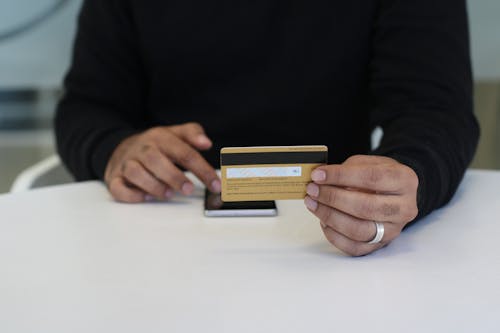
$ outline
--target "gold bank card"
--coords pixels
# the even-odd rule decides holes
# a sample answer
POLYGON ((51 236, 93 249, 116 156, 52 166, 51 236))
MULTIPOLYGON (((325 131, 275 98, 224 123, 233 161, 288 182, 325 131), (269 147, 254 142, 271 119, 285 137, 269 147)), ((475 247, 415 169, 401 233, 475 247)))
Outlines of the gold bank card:
POLYGON ((327 163, 328 148, 322 144, 312 146, 278 146, 256 147, 230 147, 222 148, 220 156, 221 167, 222 189, 221 197, 224 202, 241 201, 258 201, 292 199, 303 199, 306 194, 306 186, 311 180, 311 173, 314 168, 327 163))

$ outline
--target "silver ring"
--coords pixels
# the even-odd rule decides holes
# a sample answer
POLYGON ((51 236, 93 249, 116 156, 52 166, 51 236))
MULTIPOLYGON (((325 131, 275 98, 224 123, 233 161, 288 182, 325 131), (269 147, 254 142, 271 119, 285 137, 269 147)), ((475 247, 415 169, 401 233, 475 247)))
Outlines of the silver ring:
POLYGON ((384 235, 384 231, 385 231, 383 223, 372 221, 375 223, 376 229, 376 233, 374 237, 371 241, 367 242, 369 244, 375 244, 379 243, 382 239, 384 235))

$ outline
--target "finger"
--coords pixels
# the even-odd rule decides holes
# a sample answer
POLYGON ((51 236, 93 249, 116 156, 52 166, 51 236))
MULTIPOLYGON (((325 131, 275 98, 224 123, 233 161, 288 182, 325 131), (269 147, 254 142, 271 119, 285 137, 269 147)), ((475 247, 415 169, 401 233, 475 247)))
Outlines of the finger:
POLYGON ((310 174, 313 181, 319 184, 328 184, 343 187, 357 188, 377 192, 395 194, 402 194, 410 188, 413 188, 417 185, 413 184, 414 179, 408 175, 408 167, 398 164, 369 164, 363 165, 357 164, 351 165, 344 164, 340 165, 330 165, 318 167, 310 174))
POLYGON ((384 222, 405 223, 414 219, 418 211, 414 202, 408 196, 390 195, 374 194, 350 190, 328 185, 318 185, 310 182, 307 187, 307 194, 317 201, 321 203, 363 220, 368 220, 384 222))
POLYGON ((219 193, 221 189, 221 183, 215 170, 201 155, 197 150, 174 135, 170 135, 166 141, 169 144, 161 143, 160 148, 162 153, 179 165, 192 172, 196 176, 214 193, 219 193))
POLYGON ((152 145, 144 145, 137 157, 141 164, 155 177, 163 182, 167 187, 165 194, 165 198, 169 198, 173 195, 172 190, 181 192, 186 195, 192 194, 193 187, 192 183, 180 169, 162 153, 159 149, 152 145))
POLYGON ((122 164, 122 174, 126 181, 147 193, 157 198, 164 198, 167 189, 166 185, 147 171, 143 165, 139 162, 135 160, 128 160, 122 164))
POLYGON ((145 201, 145 193, 138 189, 127 185, 125 181, 122 177, 115 177, 109 182, 108 187, 109 191, 115 200, 123 202, 132 203, 137 203, 145 201))
POLYGON ((329 227, 323 228, 326 239, 340 250, 349 255, 354 256, 362 256, 368 254, 385 246, 388 242, 373 244, 369 244, 365 242, 360 242, 351 240, 335 230, 329 227))
MULTIPOLYGON (((368 242, 374 238, 377 230, 373 221, 362 220, 350 215, 344 213, 338 210, 322 204, 311 205, 308 201, 313 200, 312 198, 306 196, 306 205, 313 214, 317 216, 324 226, 328 226, 351 240, 361 242, 368 242)), ((387 223, 384 235, 384 240, 391 240, 397 237, 398 233, 388 229, 394 229, 394 225, 387 223)))
POLYGON ((191 122, 182 125, 172 126, 170 129, 180 138, 184 141, 197 148, 197 149, 204 150, 209 149, 212 145, 212 141, 208 137, 205 132, 202 126, 199 123, 191 122))

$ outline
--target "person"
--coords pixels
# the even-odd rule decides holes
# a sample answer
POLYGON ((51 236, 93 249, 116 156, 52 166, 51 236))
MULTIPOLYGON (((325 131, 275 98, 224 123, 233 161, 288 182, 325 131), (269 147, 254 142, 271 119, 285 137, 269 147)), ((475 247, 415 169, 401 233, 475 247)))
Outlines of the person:
POLYGON ((190 195, 194 187, 183 171, 191 171, 212 191, 220 191, 221 185, 216 172, 220 148, 226 146, 297 145, 324 144, 329 147, 329 163, 313 171, 304 203, 317 218, 327 240, 349 255, 360 256, 378 250, 399 236, 405 227, 447 203, 455 192, 473 156, 478 141, 479 129, 473 113, 471 73, 466 0, 418 1, 386 0, 344 1, 318 0, 207 1, 195 0, 85 0, 80 13, 71 66, 65 79, 64 92, 56 111, 55 125, 58 153, 77 180, 102 179, 116 200, 131 203, 153 200, 169 200, 175 195, 190 195), (370 133, 377 125, 383 129, 383 137, 377 149, 370 150, 370 133))

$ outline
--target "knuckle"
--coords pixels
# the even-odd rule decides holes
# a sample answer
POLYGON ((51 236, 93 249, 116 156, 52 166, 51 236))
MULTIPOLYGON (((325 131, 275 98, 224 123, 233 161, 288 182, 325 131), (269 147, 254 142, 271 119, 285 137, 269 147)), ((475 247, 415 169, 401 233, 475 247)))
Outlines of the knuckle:
MULTIPOLYGON (((328 187, 325 194, 326 196, 326 201, 331 207, 335 207, 335 206, 337 199, 337 193, 335 189, 328 187)), ((320 185, 320 196, 321 194, 321 189, 322 187, 320 185)))
POLYGON ((415 176, 411 177, 410 176, 409 185, 414 192, 416 192, 419 186, 419 181, 418 176, 414 175, 415 176))
POLYGON ((334 237, 333 233, 329 228, 325 228, 324 230, 323 228, 323 232, 325 236, 325 237, 328 241, 330 243, 335 246, 336 246, 334 237))
POLYGON ((158 181, 153 184, 151 188, 151 193, 158 197, 162 197, 164 195, 166 187, 160 183, 158 181))
POLYGON ((369 232, 367 231, 366 224, 361 222, 354 222, 356 223, 352 223, 351 230, 351 235, 352 239, 359 241, 365 241, 370 238, 369 232))
POLYGON ((121 196, 121 192, 117 187, 115 184, 116 183, 112 181, 109 185, 109 191, 112 197, 116 200, 120 201, 121 196))
POLYGON ((384 177, 384 173, 381 169, 374 166, 372 166, 367 168, 365 173, 362 176, 363 183, 367 185, 366 186, 370 187, 374 185, 379 183, 384 177))
POLYGON ((161 175, 157 177, 161 184, 166 189, 167 187, 171 187, 176 190, 179 190, 184 182, 187 180, 183 172, 180 170, 176 168, 167 168, 161 175))
POLYGON ((397 165, 391 165, 385 168, 385 173, 387 177, 394 180, 398 180, 402 178, 404 174, 404 173, 403 169, 401 169, 399 164, 397 165))
POLYGON ((126 178, 131 179, 136 179, 140 177, 141 172, 141 168, 138 163, 128 160, 130 161, 125 162, 124 167, 123 173, 126 178))
POLYGON ((148 130, 144 133, 144 136, 152 139, 156 139, 160 137, 161 133, 160 133, 161 131, 160 127, 155 127, 148 130))
POLYGON ((361 160, 363 157, 363 155, 356 154, 358 155, 353 155, 348 158, 345 162, 355 162, 361 160))
POLYGON ((417 217, 418 213, 418 209, 415 205, 411 205, 406 211, 404 215, 405 222, 409 222, 414 220, 417 217))
POLYGON ((201 179, 204 181, 209 181, 215 178, 216 176, 216 175, 211 169, 207 167, 204 167, 200 170, 199 175, 200 179, 201 179))
POLYGON ((321 221, 327 225, 331 226, 333 225, 332 221, 333 213, 333 209, 329 207, 327 207, 323 205, 319 205, 319 207, 317 211, 317 215, 320 220, 321 221))
POLYGON ((133 193, 129 193, 116 187, 112 188, 114 189, 110 189, 110 192, 113 197, 116 201, 128 203, 138 202, 139 200, 135 194, 133 193))
POLYGON ((111 190, 111 185, 113 178, 117 176, 115 170, 113 169, 108 169, 105 171, 104 180, 104 181, 109 190, 110 188, 111 190))
POLYGON ((152 149, 152 145, 148 143, 145 143, 140 146, 140 152, 142 153, 146 153, 152 149))
POLYGON ((389 217, 393 216, 398 215, 400 214, 401 210, 400 206, 396 204, 384 203, 380 206, 380 213, 382 216, 389 217))
POLYGON ((404 165, 404 169, 398 169, 399 171, 399 176, 410 189, 415 190, 417 189, 419 184, 419 180, 417 175, 413 169, 408 166, 404 165))
POLYGON ((342 173, 341 168, 331 168, 328 172, 328 178, 330 178, 333 183, 336 184, 340 183, 342 178, 342 173))
POLYGON ((192 165, 196 160, 197 155, 198 155, 196 151, 191 149, 189 149, 184 151, 180 154, 178 159, 179 163, 186 166, 187 165, 192 165))
POLYGON ((370 220, 371 220, 374 215, 376 211, 375 205, 374 201, 370 200, 364 200, 360 205, 359 210, 358 208, 359 216, 357 216, 363 219, 370 220))
POLYGON ((181 190, 182 186, 185 182, 186 180, 181 176, 177 177, 173 176, 171 176, 166 180, 166 184, 171 187, 175 190, 181 190))
POLYGON ((151 166, 155 166, 158 164, 159 160, 158 152, 151 146, 146 146, 149 148, 143 152, 143 156, 142 158, 145 164, 151 166))
POLYGON ((189 122, 185 124, 186 126, 192 130, 198 131, 202 130, 202 127, 200 123, 196 122, 189 122))
POLYGON ((145 135, 148 141, 155 142, 161 142, 167 139, 171 134, 170 130, 166 127, 154 127, 147 131, 145 135))

